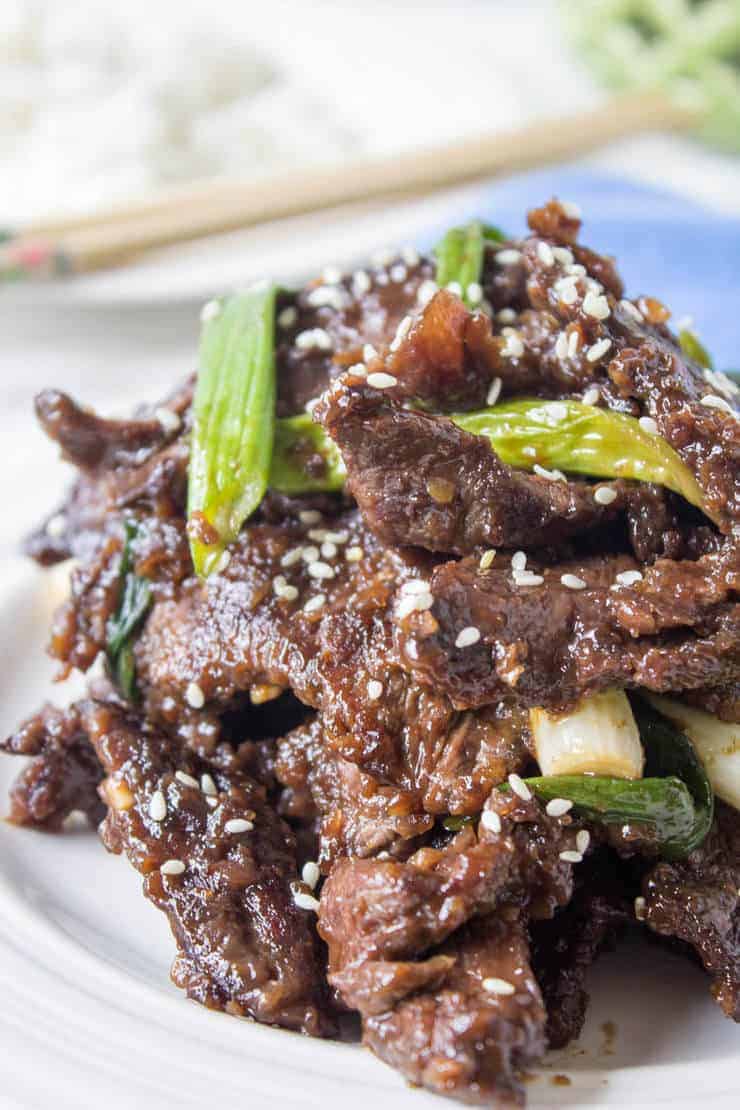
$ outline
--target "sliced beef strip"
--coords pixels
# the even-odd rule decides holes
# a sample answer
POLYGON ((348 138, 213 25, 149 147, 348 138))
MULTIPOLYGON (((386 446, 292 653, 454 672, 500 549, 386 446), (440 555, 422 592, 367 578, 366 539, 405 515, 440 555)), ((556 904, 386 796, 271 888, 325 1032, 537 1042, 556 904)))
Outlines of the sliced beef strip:
POLYGON ((572 868, 559 854, 576 841, 572 821, 547 818, 536 801, 501 793, 490 798, 486 809, 498 813, 502 832, 494 832, 481 821, 477 831, 467 827, 443 848, 422 848, 406 862, 350 859, 336 863, 322 891, 319 928, 329 947, 329 979, 347 1004, 361 1011, 365 1039, 379 1055, 438 1093, 454 1094, 475 1101, 488 1101, 494 1092, 519 1095, 516 1070, 539 1055, 544 1047, 544 1014, 539 989, 529 968, 523 913, 546 918, 567 902, 572 892, 572 868), (511 996, 497 996, 482 981, 489 977, 505 979, 519 988, 511 996))
POLYGON ((553 918, 531 923, 532 959, 535 974, 544 996, 547 1013, 547 1041, 549 1049, 560 1049, 578 1037, 582 1030, 589 999, 585 986, 586 975, 591 965, 600 954, 613 949, 619 937, 633 918, 631 892, 619 877, 614 859, 601 850, 579 869, 578 883, 571 902, 556 913, 553 918))
POLYGON ((645 919, 648 926, 662 936, 674 937, 692 947, 712 979, 712 993, 728 1017, 740 1022, 740 813, 718 801, 714 826, 704 842, 687 860, 673 863, 660 861, 643 881, 643 894, 646 900, 645 919))
POLYGON ((664 559, 645 571, 642 581, 623 586, 616 575, 636 567, 628 557, 603 557, 549 566, 527 564, 544 579, 541 584, 521 584, 502 558, 482 572, 477 559, 470 558, 436 568, 430 586, 435 605, 429 612, 410 614, 397 624, 398 655, 421 682, 448 694, 455 705, 468 709, 504 697, 528 706, 571 704, 583 694, 612 686, 643 686, 656 691, 685 690, 736 682, 740 665, 740 606, 732 600, 738 585, 732 559, 724 551, 692 563, 674 564, 664 559), (457 647, 457 636, 466 628, 476 629, 481 637, 472 645, 457 647), (586 583, 586 588, 574 589, 560 580, 565 572, 586 583))
POLYGON ((317 1035, 331 1033, 332 1025, 325 994, 321 957, 309 912, 296 906, 292 892, 299 887, 292 835, 266 801, 264 789, 242 772, 224 772, 198 762, 165 736, 150 731, 140 721, 111 706, 88 701, 80 706, 80 717, 106 774, 100 793, 110 807, 101 834, 109 851, 125 854, 144 877, 144 894, 166 914, 179 948, 172 971, 173 980, 192 998, 210 1007, 317 1035), (213 807, 198 784, 201 774, 212 770, 216 791, 213 807), (161 866, 172 859, 185 865, 181 873, 166 874, 161 866), (163 819, 153 810, 160 790, 167 806, 163 819), (232 820, 247 821, 250 827, 241 832, 228 826, 232 820))
POLYGON ((446 419, 399 407, 360 378, 349 375, 325 394, 315 412, 341 452, 348 472, 348 484, 370 529, 386 544, 417 545, 431 551, 465 554, 480 546, 533 547, 557 543, 613 521, 626 506, 630 485, 621 481, 610 484, 617 497, 608 507, 595 502, 592 486, 584 482, 553 481, 512 469, 500 462, 486 438, 469 434, 446 419))
POLYGON ((382 984, 372 1000, 375 1007, 383 1000, 389 1008, 365 1014, 362 1039, 379 1057, 402 1072, 408 1080, 434 1092, 474 1104, 524 1103, 523 1071, 541 1059, 545 1048, 545 1013, 540 990, 529 965, 526 929, 516 918, 516 907, 511 907, 513 921, 491 915, 468 925, 441 947, 438 954, 418 963, 398 963, 381 972, 382 984), (501 979, 517 986, 514 995, 495 995, 483 985, 490 979, 501 979), (394 993, 404 993, 396 1002, 394 993), (427 981, 418 982, 421 973, 427 981))
POLYGON ((10 792, 11 808, 9 818, 15 824, 59 831, 67 817, 74 812, 82 812, 93 827, 97 827, 105 814, 105 808, 98 795, 98 785, 102 777, 102 770, 85 732, 76 708, 60 709, 47 704, 0 745, 0 749, 11 754, 31 757, 31 761, 17 778, 10 792))

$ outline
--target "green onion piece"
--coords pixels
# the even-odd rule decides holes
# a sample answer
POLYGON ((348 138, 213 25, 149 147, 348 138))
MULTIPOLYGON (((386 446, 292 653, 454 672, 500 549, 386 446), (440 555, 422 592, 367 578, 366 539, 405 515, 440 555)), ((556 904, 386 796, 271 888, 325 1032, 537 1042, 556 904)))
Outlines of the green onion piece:
POLYGON ((609 777, 581 775, 526 778, 526 783, 543 802, 562 797, 572 801, 579 816, 596 823, 611 824, 637 823, 649 826, 655 833, 662 854, 667 858, 680 858, 690 851, 696 825, 696 812, 690 792, 684 783, 676 777, 652 778, 631 781, 609 777))
POLYGON ((704 508, 703 493, 693 474, 670 445, 660 435, 644 431, 634 417, 573 401, 519 400, 481 411, 454 415, 450 418, 463 430, 487 437, 503 462, 520 467, 530 467, 536 462, 543 466, 601 478, 627 478, 662 485, 678 493, 695 506, 704 508), (538 455, 534 459, 523 453, 523 449, 535 447, 538 455))
POLYGON ((689 329, 681 329, 678 336, 680 348, 685 355, 702 367, 712 369, 713 365, 712 358, 695 333, 689 329))
POLYGON ((475 815, 463 815, 465 816, 450 815, 442 820, 442 826, 447 831, 456 832, 460 831, 467 826, 475 823, 479 818, 475 815))
POLYGON ((338 448, 315 421, 306 413, 276 421, 273 452, 269 482, 270 487, 286 494, 297 494, 316 491, 338 491, 342 489, 346 478, 346 471, 338 448))
POLYGON ((147 579, 136 574, 132 569, 132 545, 138 529, 132 522, 125 522, 125 537, 119 572, 121 586, 119 602, 115 613, 108 622, 106 651, 109 665, 120 689, 129 700, 134 701, 137 697, 133 648, 134 637, 152 602, 151 588, 147 579))
MULTIPOLYGON (((450 419, 463 430, 486 437, 503 463, 529 470, 535 464, 600 478, 626 478, 655 483, 672 489, 700 508, 704 508, 702 491, 690 470, 662 437, 642 430, 636 418, 573 401, 520 400, 506 403, 485 410, 451 415, 450 419), (536 457, 524 452, 531 447, 536 448, 536 457)), ((271 487, 286 493, 340 489, 346 475, 341 457, 331 441, 306 415, 276 421, 276 451, 270 481, 271 487), (302 467, 307 439, 312 452, 324 459, 324 470, 310 476, 302 467)))
POLYGON ((226 300, 219 313, 204 323, 200 345, 200 365, 193 408, 193 427, 189 472, 188 507, 191 552, 196 573, 205 577, 215 569, 227 544, 235 539, 244 521, 258 507, 267 487, 273 447, 276 382, 274 347, 276 285, 262 282, 226 300))
POLYGON ((630 699, 646 752, 648 777, 633 781, 609 777, 578 775, 545 776, 526 779, 527 784, 543 802, 558 798, 570 799, 579 815, 596 822, 615 824, 635 822, 649 826, 654 832, 663 856, 668 859, 684 858, 703 842, 712 824, 714 809, 714 795, 705 771, 686 735, 642 698, 633 694, 630 699))
POLYGON ((498 228, 475 221, 467 225, 448 230, 441 242, 433 249, 437 264, 436 280, 439 287, 445 287, 454 281, 460 285, 462 300, 470 307, 476 306, 469 301, 467 292, 470 285, 481 281, 486 242, 499 242, 504 240, 504 235, 498 228))

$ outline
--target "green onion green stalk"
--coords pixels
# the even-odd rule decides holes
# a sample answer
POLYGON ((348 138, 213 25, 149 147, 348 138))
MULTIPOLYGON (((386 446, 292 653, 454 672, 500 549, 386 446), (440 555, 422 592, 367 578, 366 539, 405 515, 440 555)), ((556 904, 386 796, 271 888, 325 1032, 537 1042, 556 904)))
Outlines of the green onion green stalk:
POLYGON ((152 602, 152 593, 149 581, 133 571, 132 547, 137 533, 137 526, 128 520, 125 524, 125 536, 119 572, 120 588, 120 598, 116 611, 108 622, 106 654, 111 671, 120 689, 127 699, 135 702, 137 695, 133 649, 134 638, 152 602))

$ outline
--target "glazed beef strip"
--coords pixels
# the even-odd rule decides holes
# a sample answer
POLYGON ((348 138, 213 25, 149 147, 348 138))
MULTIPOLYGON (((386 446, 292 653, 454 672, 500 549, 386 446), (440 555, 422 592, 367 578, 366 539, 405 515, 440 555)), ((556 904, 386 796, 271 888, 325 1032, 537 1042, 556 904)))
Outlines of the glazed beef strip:
POLYGON ((295 904, 293 894, 299 887, 292 833, 266 802, 264 789, 240 770, 229 772, 209 767, 117 707, 87 701, 79 706, 80 718, 104 770, 101 794, 109 808, 101 833, 109 851, 125 854, 144 877, 144 894, 167 915, 179 949, 172 971, 173 980, 193 998, 210 1007, 317 1035, 327 1035, 334 1029, 323 983, 322 960, 309 912, 295 904), (212 771, 210 783, 200 777, 212 771))
POLYGON ((621 482, 609 484, 617 498, 608 507, 595 502, 591 485, 584 482, 560 482, 514 470, 500 462, 486 438, 465 432, 450 421, 396 405, 382 392, 351 372, 326 393, 314 412, 339 448, 348 471, 348 485, 367 523, 383 543, 414 545, 442 553, 465 554, 480 546, 509 547, 552 545, 610 522, 625 508, 629 486, 621 482))
POLYGON ((102 777, 100 765, 91 746, 75 705, 63 710, 46 704, 38 713, 22 724, 18 731, 0 744, 0 749, 11 754, 31 757, 31 761, 17 778, 10 792, 11 807, 9 818, 15 824, 58 831, 71 813, 83 813, 93 827, 97 827, 105 814, 105 808, 98 795, 98 785, 102 777))
POLYGON ((459 707, 475 707, 504 696, 526 705, 568 705, 584 693, 612 686, 642 686, 659 692, 716 686, 736 680, 740 663, 740 607, 732 599, 738 588, 738 571, 726 550, 693 563, 659 561, 636 581, 618 576, 639 573, 629 557, 600 557, 550 567, 530 562, 526 568, 538 575, 530 585, 501 560, 482 572, 477 557, 437 567, 429 584, 434 603, 430 612, 408 615, 398 627, 399 654, 421 681, 446 692, 459 707), (457 647, 457 639, 462 629, 475 629, 480 635, 473 644, 457 647), (584 587, 572 588, 562 575, 572 575, 584 587))
POLYGON ((662 861, 651 870, 643 881, 643 894, 645 899, 644 918, 648 926, 661 936, 674 937, 692 947, 712 979, 712 993, 726 1014, 740 1022, 740 888, 738 882, 738 866, 740 859, 740 812, 718 802, 714 824, 706 840, 686 860, 673 863, 662 861))
POLYGON ((541 1054, 544 1042, 545 1013, 537 983, 530 970, 523 914, 548 918, 572 893, 572 866, 559 855, 576 843, 572 821, 547 818, 536 802, 502 794, 488 800, 486 814, 501 821, 501 832, 491 832, 486 820, 460 833, 443 848, 423 848, 405 862, 377 860, 341 860, 333 869, 322 892, 319 928, 329 947, 329 979, 346 1003, 362 1013, 364 1040, 384 1059, 436 1092, 484 1102, 496 1095, 521 1096, 518 1069, 541 1054))

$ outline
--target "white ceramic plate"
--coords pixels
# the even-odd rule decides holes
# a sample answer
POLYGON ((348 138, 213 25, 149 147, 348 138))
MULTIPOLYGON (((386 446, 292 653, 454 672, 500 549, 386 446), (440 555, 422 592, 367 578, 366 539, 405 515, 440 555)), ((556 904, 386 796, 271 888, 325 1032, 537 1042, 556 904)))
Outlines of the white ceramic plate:
MULTIPOLYGON (((167 979, 173 946, 164 918, 142 898, 139 878, 123 859, 107 855, 94 834, 78 828, 56 837, 1 825, 0 840, 0 1108, 47 1110, 51 1105, 86 1110, 143 1110, 210 1105, 215 1098, 227 1105, 261 1106, 267 1098, 285 1110, 314 1107, 343 1110, 350 1098, 354 1110, 398 1107, 409 1110, 445 1105, 429 1094, 408 1088, 400 1077, 358 1046, 315 1041, 213 1013, 187 1002, 167 979)), ((582 1042, 548 1059, 528 1086, 530 1106, 657 1107, 668 1103, 693 1108, 701 1102, 737 1107, 740 1034, 710 1000, 704 975, 685 961, 647 945, 630 942, 597 964, 590 979, 593 1003, 582 1042), (557 1085, 554 1076, 568 1076, 570 1086, 557 1085), (614 1023, 613 1037, 605 1029, 605 1023, 614 1023)), ((50 615, 64 588, 64 571, 45 575, 15 559, 0 567, 0 621, 6 633, 0 645, 0 702, 4 732, 33 711, 50 692, 51 666, 42 653, 50 615)), ((5 792, 19 761, 0 759, 0 790, 5 792)), ((56 688, 56 701, 73 693, 56 688)))

